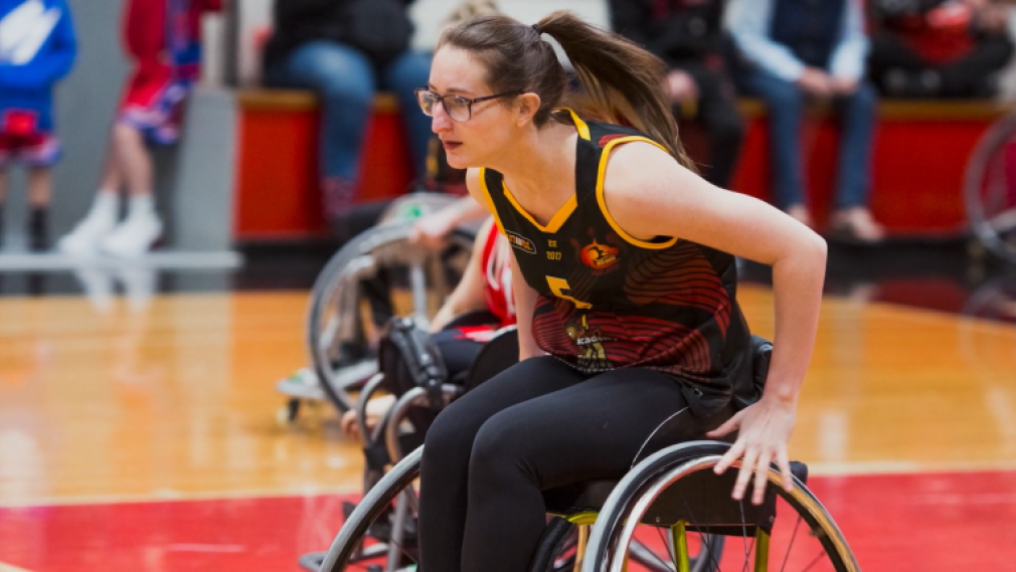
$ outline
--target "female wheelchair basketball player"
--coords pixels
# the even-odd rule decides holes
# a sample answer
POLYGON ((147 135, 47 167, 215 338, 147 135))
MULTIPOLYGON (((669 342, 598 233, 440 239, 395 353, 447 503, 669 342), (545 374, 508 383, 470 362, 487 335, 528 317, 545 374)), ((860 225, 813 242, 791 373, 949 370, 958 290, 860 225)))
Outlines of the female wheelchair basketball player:
POLYGON ((651 435, 672 441, 738 434, 734 445, 716 468, 720 473, 739 457, 744 461, 732 494, 740 500, 754 474, 753 502, 760 503, 769 462, 776 462, 790 485, 786 446, 794 424, 797 397, 813 347, 825 268, 826 245, 813 231, 759 200, 713 187, 697 176, 682 147, 663 87, 664 64, 641 48, 560 11, 529 27, 505 16, 481 16, 449 30, 440 39, 427 88, 416 93, 453 166, 470 169, 466 179, 471 195, 488 207, 510 243, 522 361, 454 402, 438 416, 427 435, 422 464, 419 533, 422 571, 432 572, 524 571, 546 523, 541 490, 591 479, 618 479, 630 468, 651 435), (736 301, 736 255, 772 266, 775 296, 775 348, 764 393, 751 382, 748 327, 736 301), (587 121, 563 106, 568 77, 545 35, 554 38, 566 52, 599 121, 587 121))

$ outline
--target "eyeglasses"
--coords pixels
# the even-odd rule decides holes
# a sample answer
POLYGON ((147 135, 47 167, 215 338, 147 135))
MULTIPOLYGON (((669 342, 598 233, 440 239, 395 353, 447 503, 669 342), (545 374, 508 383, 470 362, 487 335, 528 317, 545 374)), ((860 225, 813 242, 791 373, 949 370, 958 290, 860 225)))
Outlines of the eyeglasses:
POLYGON ((440 102, 451 119, 457 122, 465 122, 471 119, 473 104, 505 97, 518 95, 524 93, 524 90, 517 90, 472 99, 450 94, 440 95, 427 88, 419 88, 414 91, 421 109, 425 115, 432 117, 435 105, 440 102))

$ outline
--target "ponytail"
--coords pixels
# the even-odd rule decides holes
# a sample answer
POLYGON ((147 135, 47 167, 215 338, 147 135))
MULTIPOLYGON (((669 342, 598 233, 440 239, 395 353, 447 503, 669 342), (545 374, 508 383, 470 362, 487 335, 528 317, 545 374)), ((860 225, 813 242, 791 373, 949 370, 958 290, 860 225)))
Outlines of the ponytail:
POLYGON ((550 43, 542 39, 544 33, 559 43, 571 62, 582 88, 583 110, 606 122, 631 126, 661 145, 686 168, 696 170, 680 140, 670 101, 664 91, 666 67, 663 61, 625 38, 590 24, 569 11, 557 11, 540 20, 536 25, 527 26, 507 16, 493 15, 476 17, 446 31, 439 42, 438 47, 448 44, 474 53, 487 67, 487 82, 495 92, 523 89, 540 95, 542 106, 533 119, 538 127, 550 120, 552 110, 564 104, 567 96, 568 78, 550 43))

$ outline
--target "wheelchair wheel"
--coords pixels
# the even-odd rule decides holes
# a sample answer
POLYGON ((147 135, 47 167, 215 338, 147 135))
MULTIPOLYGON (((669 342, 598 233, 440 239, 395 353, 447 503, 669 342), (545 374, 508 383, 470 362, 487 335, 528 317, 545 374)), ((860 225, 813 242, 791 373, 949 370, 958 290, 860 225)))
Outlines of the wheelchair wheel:
MULTIPOLYGON (((320 572, 364 571, 397 572, 413 570, 418 564, 418 554, 416 542, 416 518, 418 503, 417 481, 424 447, 419 447, 392 468, 376 485, 367 492, 343 525, 320 566, 320 572)), ((573 570, 576 548, 573 524, 555 518, 550 523, 539 548, 533 562, 542 564, 531 569, 541 572, 564 572, 573 570)))
POLYGON ((418 562, 414 528, 417 499, 415 482, 419 475, 423 448, 419 447, 391 469, 378 483, 367 492, 343 525, 331 546, 320 568, 320 572, 328 572, 380 570, 391 572, 409 569, 418 562))
MULTIPOLYGON (((315 282, 310 305, 306 333, 312 367, 326 396, 341 413, 355 406, 349 392, 377 372, 376 347, 380 327, 393 315, 414 315, 424 323, 435 313, 446 295, 451 292, 468 260, 473 237, 465 232, 455 232, 442 251, 408 243, 412 220, 389 222, 362 233, 349 242, 329 261, 315 282)), ((397 203, 390 208, 410 208, 397 203)))
POLYGON ((1016 264, 1016 116, 1010 116, 993 125, 977 145, 968 163, 964 184, 964 199, 967 215, 971 229, 980 243, 988 250, 1005 261, 1016 264))
MULTIPOLYGON (((558 572, 573 571, 579 553, 587 545, 587 541, 579 538, 584 534, 588 537, 588 525, 585 530, 563 518, 554 517, 545 531, 532 560, 530 570, 534 572, 543 572, 551 570, 558 572)), ((637 541, 632 544, 630 560, 639 566, 631 569, 646 570, 652 572, 677 572, 670 555, 674 553, 670 538, 661 538, 659 543, 637 541)), ((715 572, 717 568, 715 555, 722 553, 725 540, 723 536, 703 534, 698 536, 692 543, 694 556, 689 557, 687 572, 715 572)))
POLYGON ((639 464, 612 491, 596 520, 582 567, 583 572, 620 572, 634 556, 629 548, 634 538, 647 543, 657 528, 669 529, 675 549, 670 555, 681 570, 688 570, 688 531, 727 535, 725 547, 710 563, 717 569, 748 570, 795 570, 853 572, 860 569, 846 541, 833 520, 818 501, 796 476, 794 489, 790 494, 783 490, 781 474, 774 468, 770 470, 766 501, 760 508, 747 501, 733 501, 729 497, 737 471, 728 470, 724 476, 716 476, 711 470, 730 446, 719 442, 700 441, 682 444, 660 451, 639 464))

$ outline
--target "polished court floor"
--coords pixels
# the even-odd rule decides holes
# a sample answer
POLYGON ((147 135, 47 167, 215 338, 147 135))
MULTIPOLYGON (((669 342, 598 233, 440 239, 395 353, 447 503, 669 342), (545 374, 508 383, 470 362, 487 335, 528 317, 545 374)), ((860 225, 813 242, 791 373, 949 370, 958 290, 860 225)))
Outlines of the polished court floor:
MULTIPOLYGON (((298 555, 327 546, 341 521, 341 501, 359 492, 361 453, 338 434, 330 411, 307 414, 293 429, 277 426, 274 413, 282 403, 273 382, 306 362, 301 336, 307 291, 292 290, 177 294, 90 299, 80 296, 0 297, 0 572, 53 570, 154 571, 199 570, 297 570, 298 555)), ((865 570, 1010 570, 1016 567, 1016 359, 1016 327, 1011 320, 956 314, 872 301, 862 288, 824 301, 819 341, 801 401, 791 455, 808 463, 815 477, 809 483, 840 523, 865 570)), ((742 288, 741 301, 754 332, 772 334, 771 294, 765 286, 742 288)), ((1016 311, 1002 302, 999 312, 1016 311)))

